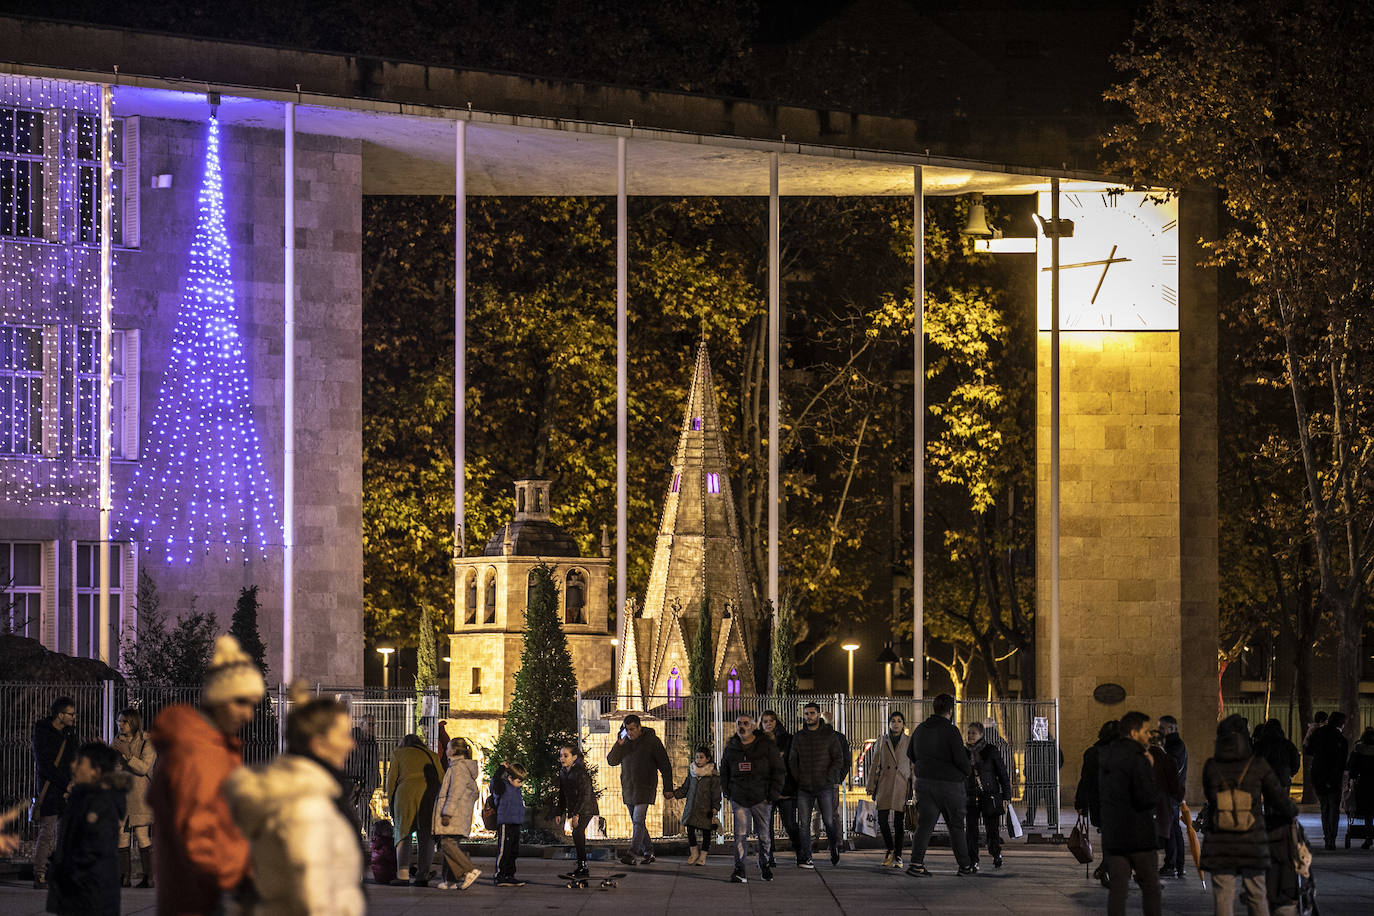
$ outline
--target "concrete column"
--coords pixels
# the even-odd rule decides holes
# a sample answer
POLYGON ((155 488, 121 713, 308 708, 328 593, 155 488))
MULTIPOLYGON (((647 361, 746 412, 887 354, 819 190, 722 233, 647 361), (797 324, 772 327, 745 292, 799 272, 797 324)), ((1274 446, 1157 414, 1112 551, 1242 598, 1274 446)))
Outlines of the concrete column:
POLYGON ((912 481, 913 521, 912 584, 913 606, 913 699, 920 700, 923 696, 924 652, 924 491, 925 412, 924 337, 924 199, 922 166, 913 168, 913 335, 914 341, 913 378, 914 400, 913 406, 914 432, 912 481))
POLYGON ((295 363, 294 358, 295 332, 295 214, 295 103, 288 101, 285 105, 284 130, 284 320, 283 376, 284 380, 283 482, 282 641, 281 682, 290 685, 294 672, 294 586, 293 582, 294 544, 295 455, 294 438, 295 363))
POLYGON ((101 166, 100 189, 100 301, 99 305, 100 337, 100 387, 99 391, 100 429, 98 484, 99 527, 98 592, 98 627, 96 641, 99 659, 107 664, 111 661, 109 641, 110 537, 111 493, 110 470, 112 428, 111 393, 112 298, 111 145, 112 88, 107 84, 101 86, 100 103, 100 150, 101 166))
MULTIPOLYGON (((466 137, 467 122, 459 119, 456 123, 455 154, 455 261, 454 294, 455 329, 454 354, 454 408, 455 412, 454 451, 454 559, 466 556, 465 493, 465 400, 466 378, 465 346, 466 330, 466 137)), ((462 606, 464 585, 455 576, 455 609, 462 606)))
POLYGON ((768 502, 767 529, 767 596, 773 607, 773 627, 777 627, 779 608, 778 577, 780 553, 779 530, 779 517, 781 493, 779 450, 780 404, 779 376, 780 342, 780 208, 778 177, 779 155, 774 151, 769 159, 768 272, 768 386, 769 394, 767 464, 768 468, 767 498, 768 502))
POLYGON ((616 294, 616 542, 615 546, 617 645, 614 669, 618 678, 620 668, 619 659, 625 645, 625 619, 627 560, 627 506, 628 494, 627 471, 627 333, 628 230, 627 181, 627 139, 620 136, 617 140, 616 294))

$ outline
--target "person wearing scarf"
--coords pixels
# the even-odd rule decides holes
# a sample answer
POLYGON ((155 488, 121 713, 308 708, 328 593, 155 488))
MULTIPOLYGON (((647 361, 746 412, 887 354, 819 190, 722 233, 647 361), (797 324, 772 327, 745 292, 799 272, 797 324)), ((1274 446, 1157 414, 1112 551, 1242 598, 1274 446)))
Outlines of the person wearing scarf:
POLYGON ((344 766, 353 747, 348 709, 334 698, 314 697, 302 684, 292 687, 293 707, 286 720, 287 752, 267 764, 236 770, 225 783, 224 792, 237 825, 250 844, 254 875, 261 902, 256 912, 264 914, 294 914, 360 916, 366 909, 360 881, 364 864, 360 826, 348 792, 351 782, 344 766))
POLYGON ((715 831, 721 799, 720 777, 706 746, 696 748, 687 779, 673 794, 684 799, 682 822, 686 829, 689 846, 688 865, 705 865, 712 835, 715 831))

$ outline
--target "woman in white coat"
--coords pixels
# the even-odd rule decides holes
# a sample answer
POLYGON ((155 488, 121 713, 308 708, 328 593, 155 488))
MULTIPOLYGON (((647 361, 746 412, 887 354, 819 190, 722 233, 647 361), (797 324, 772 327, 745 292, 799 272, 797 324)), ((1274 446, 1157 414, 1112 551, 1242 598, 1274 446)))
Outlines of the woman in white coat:
POLYGON ((261 902, 255 913, 298 916, 360 916, 366 911, 361 881, 364 864, 360 830, 346 788, 352 782, 342 770, 353 746, 349 713, 341 702, 292 689, 293 708, 286 721, 287 753, 264 765, 238 769, 225 781, 224 791, 238 826, 250 843, 254 877, 261 902))
POLYGON ((912 765, 907 753, 911 738, 906 732, 904 715, 895 710, 889 717, 887 734, 877 740, 872 750, 871 774, 867 781, 869 794, 874 800, 887 853, 883 866, 901 868, 905 829, 904 820, 904 808, 911 794, 912 765))
POLYGON ((474 821, 474 813, 479 796, 478 781, 479 769, 467 741, 460 737, 451 740, 446 749, 448 764, 438 795, 435 801, 432 827, 434 836, 440 839, 445 875, 437 887, 441 889, 467 889, 480 875, 480 871, 458 844, 471 834, 474 821))

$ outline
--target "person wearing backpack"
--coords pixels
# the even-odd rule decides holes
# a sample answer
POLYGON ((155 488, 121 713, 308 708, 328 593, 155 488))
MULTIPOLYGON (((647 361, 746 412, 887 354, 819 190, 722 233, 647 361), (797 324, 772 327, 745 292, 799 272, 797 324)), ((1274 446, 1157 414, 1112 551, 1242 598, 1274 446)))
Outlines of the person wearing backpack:
POLYGON ((1210 814, 1202 845, 1200 869, 1212 875, 1215 912, 1221 916, 1231 916, 1238 883, 1250 914, 1268 914, 1266 872, 1270 865, 1269 841, 1264 812, 1292 820, 1299 813, 1266 760, 1253 752, 1247 719, 1233 714, 1218 724, 1214 755, 1203 766, 1203 787, 1210 814))

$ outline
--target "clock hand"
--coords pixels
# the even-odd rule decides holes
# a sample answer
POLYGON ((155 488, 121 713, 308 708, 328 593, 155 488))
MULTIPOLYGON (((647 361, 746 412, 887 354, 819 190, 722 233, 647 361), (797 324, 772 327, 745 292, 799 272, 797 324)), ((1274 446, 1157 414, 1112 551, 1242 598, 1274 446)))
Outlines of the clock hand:
POLYGON ((1094 305, 1111 264, 1115 262, 1114 257, 1118 247, 1117 245, 1113 245, 1110 253, 1104 264, 1101 276, 1100 276, 1092 296, 1089 303, 1094 305))
MULTIPOLYGON (((1059 265, 1059 269, 1063 270, 1082 267, 1095 266, 1100 266, 1105 264, 1131 262, 1132 258, 1123 257, 1119 258, 1115 258, 1077 262, 1059 265)), ((1048 272, 1054 269, 1050 266, 1040 268, 1042 272, 1048 272)))

